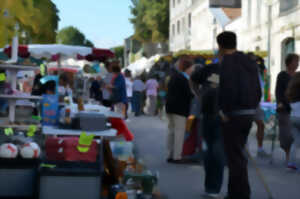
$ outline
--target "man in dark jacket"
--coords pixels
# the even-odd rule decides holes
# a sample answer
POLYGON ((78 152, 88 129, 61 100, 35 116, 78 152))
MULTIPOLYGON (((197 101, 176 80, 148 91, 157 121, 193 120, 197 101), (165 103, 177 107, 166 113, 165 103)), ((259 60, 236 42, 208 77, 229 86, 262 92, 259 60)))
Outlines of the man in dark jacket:
POLYGON ((166 110, 168 118, 169 125, 168 138, 168 156, 167 161, 174 163, 183 163, 182 155, 186 125, 187 117, 189 116, 190 112, 191 101, 193 96, 191 90, 189 86, 189 77, 191 74, 193 69, 191 61, 185 58, 179 59, 179 64, 178 71, 173 74, 168 84, 168 91, 166 101, 166 110))
POLYGON ((195 86, 194 87, 201 85, 200 96, 202 103, 203 123, 202 121, 203 126, 202 130, 203 134, 203 137, 207 147, 206 148, 204 158, 205 180, 205 196, 212 197, 218 197, 222 187, 225 159, 223 140, 223 136, 221 132, 221 120, 219 114, 218 94, 219 92, 219 84, 220 64, 211 64, 197 70, 192 74, 191 78, 192 82, 195 86))
POLYGON ((220 88, 219 98, 220 110, 220 115, 222 118, 222 128, 224 139, 225 150, 227 157, 229 172, 228 199, 250 199, 250 188, 248 178, 248 174, 247 165, 248 161, 244 151, 253 120, 262 95, 258 74, 258 70, 254 61, 247 55, 236 50, 237 40, 235 33, 231 32, 222 32, 217 38, 221 57, 220 88))

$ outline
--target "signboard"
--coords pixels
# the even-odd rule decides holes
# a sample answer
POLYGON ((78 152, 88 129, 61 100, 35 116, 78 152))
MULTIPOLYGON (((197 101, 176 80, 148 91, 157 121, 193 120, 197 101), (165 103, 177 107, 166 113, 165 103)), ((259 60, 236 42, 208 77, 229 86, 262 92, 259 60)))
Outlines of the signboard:
POLYGON ((58 112, 59 108, 59 100, 58 95, 43 95, 42 106, 42 124, 45 125, 56 125, 58 121, 58 116, 59 116, 58 112))
POLYGON ((218 8, 222 7, 227 8, 241 8, 242 4, 242 1, 240 0, 210 0, 210 7, 213 8, 218 8))

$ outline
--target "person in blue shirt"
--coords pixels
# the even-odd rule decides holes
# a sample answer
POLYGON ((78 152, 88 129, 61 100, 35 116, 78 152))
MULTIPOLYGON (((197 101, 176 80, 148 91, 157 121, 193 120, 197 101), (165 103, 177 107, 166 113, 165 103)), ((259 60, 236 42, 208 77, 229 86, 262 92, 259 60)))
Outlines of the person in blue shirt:
POLYGON ((125 113, 127 101, 127 99, 126 84, 124 76, 121 73, 121 69, 119 65, 120 64, 114 64, 112 67, 113 76, 111 85, 109 86, 111 89, 111 96, 115 111, 124 115, 124 119, 125 117, 125 113))

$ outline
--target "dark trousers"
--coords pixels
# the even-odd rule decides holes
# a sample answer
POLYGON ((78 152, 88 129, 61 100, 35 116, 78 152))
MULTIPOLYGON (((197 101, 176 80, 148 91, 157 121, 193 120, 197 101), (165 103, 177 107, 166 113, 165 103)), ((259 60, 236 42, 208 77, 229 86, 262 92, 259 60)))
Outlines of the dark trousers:
POLYGON ((225 150, 227 157, 229 171, 229 175, 228 194, 231 199, 250 199, 250 194, 251 194, 248 177, 248 160, 244 152, 248 137, 253 121, 253 117, 247 116, 239 116, 237 117, 230 118, 230 121, 222 124, 224 139, 225 150))
POLYGON ((219 117, 212 116, 212 117, 208 116, 204 116, 203 121, 203 138, 207 145, 207 149, 204 154, 205 181, 205 191, 208 193, 220 193, 222 187, 225 161, 224 147, 223 138, 221 130, 221 122, 219 117))
POLYGON ((141 108, 142 98, 142 93, 137 91, 135 91, 133 92, 132 103, 132 111, 136 114, 134 115, 138 116, 140 115, 142 111, 141 109, 142 107, 141 108))

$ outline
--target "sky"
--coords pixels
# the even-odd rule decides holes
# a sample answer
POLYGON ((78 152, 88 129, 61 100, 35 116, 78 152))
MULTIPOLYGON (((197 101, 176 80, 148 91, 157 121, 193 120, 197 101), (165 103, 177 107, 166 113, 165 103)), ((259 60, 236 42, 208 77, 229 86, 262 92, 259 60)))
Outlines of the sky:
POLYGON ((57 6, 59 10, 59 15, 60 19, 59 25, 59 29, 66 27, 71 25, 76 27, 85 34, 86 38, 90 40, 94 43, 95 47, 102 48, 109 48, 114 47, 119 45, 123 45, 124 39, 128 37, 133 34, 133 27, 129 21, 129 19, 131 16, 129 7, 131 4, 131 0, 52 0, 57 6))

